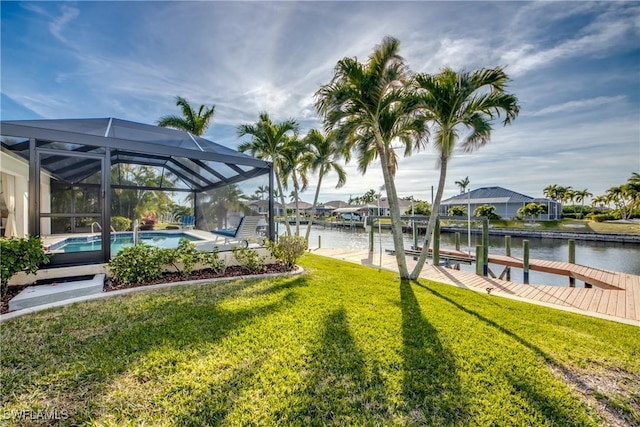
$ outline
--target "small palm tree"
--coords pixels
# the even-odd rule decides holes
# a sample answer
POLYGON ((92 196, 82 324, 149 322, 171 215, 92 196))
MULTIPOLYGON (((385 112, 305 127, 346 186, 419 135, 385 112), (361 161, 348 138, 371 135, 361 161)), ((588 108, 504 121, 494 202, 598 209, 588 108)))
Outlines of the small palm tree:
POLYGON ((581 190, 575 191, 575 200, 581 203, 580 210, 580 218, 582 218, 583 210, 584 206, 584 202, 587 197, 591 197, 594 195, 587 190, 588 189, 585 189, 581 190))
POLYGON ((171 115, 161 117, 157 122, 157 125, 161 127, 167 127, 186 131, 194 135, 201 136, 205 133, 214 114, 215 108, 215 104, 208 108, 204 105, 200 106, 197 113, 188 102, 187 100, 177 95, 176 100, 176 105, 182 109, 182 117, 171 115))
POLYGON ((293 200, 295 204, 296 228, 295 236, 300 236, 300 212, 299 208, 300 192, 304 191, 308 184, 307 172, 313 160, 313 155, 302 142, 295 137, 291 138, 287 138, 280 152, 279 169, 280 167, 283 182, 283 186, 287 186, 287 180, 291 177, 294 189, 291 194, 293 200))
MULTIPOLYGON (((238 151, 243 152, 248 152, 259 159, 272 161, 274 165, 274 175, 283 210, 285 206, 284 194, 281 177, 282 153, 282 149, 287 140, 288 136, 297 134, 299 130, 299 125, 295 120, 290 119, 283 122, 274 124, 269 116, 267 112, 261 112, 258 121, 254 124, 243 124, 238 127, 237 132, 240 137, 250 135, 252 138, 250 142, 244 142, 238 146, 238 151)), ((291 230, 287 220, 285 222, 286 230, 288 235, 291 235, 291 230)))
POLYGON ((377 46, 366 63, 361 63, 355 58, 343 58, 336 64, 334 76, 330 83, 323 85, 316 93, 316 107, 320 115, 324 119, 326 131, 335 131, 337 140, 344 144, 345 153, 356 152, 358 168, 363 174, 374 160, 379 159, 389 203, 393 241, 400 275, 403 280, 409 278, 404 248, 401 219, 397 193, 394 180, 398 165, 398 158, 393 144, 403 145, 405 157, 424 147, 428 133, 423 120, 416 113, 408 99, 409 89, 406 84, 410 73, 399 53, 399 40, 386 36, 381 45, 377 46))
POLYGON ((343 168, 337 161, 341 153, 341 148, 335 139, 333 133, 326 136, 316 129, 311 129, 303 140, 312 155, 313 160, 309 167, 311 171, 318 174, 318 179, 311 212, 311 218, 308 224, 305 239, 308 243, 311 228, 322 183, 323 177, 333 170, 338 176, 338 181, 335 188, 341 188, 346 182, 346 173, 343 168))
POLYGON ((455 181, 455 184, 459 186, 460 190, 460 194, 464 194, 466 190, 466 189, 470 183, 469 177, 467 175, 464 179, 457 181, 455 181))
POLYGON ((425 242, 415 268, 411 275, 412 280, 417 278, 425 262, 435 226, 445 184, 448 164, 458 144, 464 151, 471 152, 485 145, 490 140, 492 128, 492 120, 504 113, 503 125, 508 125, 516 118, 519 112, 518 100, 515 96, 506 92, 508 77, 501 67, 490 69, 483 69, 472 72, 456 72, 448 67, 437 75, 419 74, 415 77, 417 96, 416 102, 434 126, 436 138, 433 142, 439 156, 440 175, 438 186, 427 229, 425 242), (468 135, 460 142, 460 132, 465 129, 469 131, 468 135))

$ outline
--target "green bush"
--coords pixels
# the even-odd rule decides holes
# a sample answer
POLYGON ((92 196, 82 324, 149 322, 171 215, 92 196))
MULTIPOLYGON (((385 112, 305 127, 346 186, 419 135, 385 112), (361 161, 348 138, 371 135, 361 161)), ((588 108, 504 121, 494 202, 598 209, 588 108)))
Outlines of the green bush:
POLYGON ((601 222, 609 220, 613 220, 616 219, 614 215, 607 213, 606 214, 602 213, 603 214, 591 214, 587 215, 587 218, 592 220, 596 222, 601 222))
POLYGON ((49 257, 45 254, 40 237, 30 236, 26 238, 0 238, 0 252, 1 256, 0 261, 0 293, 1 297, 5 297, 8 289, 8 281, 17 273, 23 271, 29 274, 35 274, 40 266, 49 262, 49 257))
POLYGON ((290 268, 294 267, 297 260, 303 255, 307 248, 307 243, 304 238, 297 236, 280 236, 277 244, 270 243, 268 246, 273 256, 277 259, 282 262, 290 268))
POLYGON ((452 206, 452 207, 448 209, 448 215, 451 216, 466 216, 467 214, 466 207, 462 206, 452 206))
POLYGON ((163 257, 160 249, 144 244, 138 245, 124 248, 118 255, 109 262, 108 267, 114 279, 124 284, 149 282, 162 276, 163 257))
POLYGON ((252 274, 265 272, 267 268, 266 267, 266 256, 260 256, 256 250, 248 248, 240 247, 236 247, 232 250, 235 259, 241 267, 248 270, 252 274))
POLYGON ((201 252, 197 251, 195 245, 187 239, 183 238, 175 249, 159 249, 159 261, 162 266, 171 265, 185 278, 190 276, 195 265, 202 260, 201 252))
POLYGON ((111 218, 111 226, 117 231, 127 231, 131 229, 132 221, 128 218, 120 216, 115 216, 111 218))
POLYGON ((214 248, 214 250, 210 252, 201 252, 201 262, 206 265, 210 267, 214 272, 218 273, 222 273, 226 270, 226 265, 224 260, 220 259, 219 254, 218 248, 214 248))

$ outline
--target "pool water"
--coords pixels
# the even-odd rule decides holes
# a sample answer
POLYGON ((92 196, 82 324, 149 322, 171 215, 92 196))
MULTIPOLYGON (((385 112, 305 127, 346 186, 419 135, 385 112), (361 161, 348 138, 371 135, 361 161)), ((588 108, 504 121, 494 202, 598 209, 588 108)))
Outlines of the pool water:
MULTIPOLYGON (((48 251, 62 252, 67 253, 89 251, 97 251, 102 249, 102 241, 100 236, 89 236, 85 237, 74 237, 66 239, 51 246, 48 251)), ((190 241, 198 241, 202 239, 184 233, 138 232, 138 239, 139 243, 144 243, 148 245, 163 248, 173 248, 177 247, 181 239, 186 239, 190 241)), ((111 235, 111 253, 113 257, 125 247, 133 246, 133 233, 119 233, 111 235)))

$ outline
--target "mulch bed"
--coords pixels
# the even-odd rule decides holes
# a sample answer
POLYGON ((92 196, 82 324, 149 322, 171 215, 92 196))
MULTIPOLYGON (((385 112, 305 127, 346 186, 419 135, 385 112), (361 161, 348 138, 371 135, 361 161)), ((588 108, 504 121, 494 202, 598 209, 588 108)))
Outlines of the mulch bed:
MULTIPOLYGON (((172 272, 164 273, 162 277, 154 281, 142 283, 127 284, 123 284, 110 278, 105 280, 104 291, 107 292, 124 289, 142 287, 157 284, 196 280, 220 278, 229 278, 252 275, 249 270, 238 266, 229 266, 221 273, 217 273, 210 269, 206 269, 195 271, 188 277, 184 277, 176 272, 172 272)), ((10 286, 7 295, 1 299, 0 314, 5 314, 9 312, 8 307, 9 301, 29 285, 24 285, 20 286, 10 286)), ((284 273, 289 272, 294 270, 281 263, 266 264, 266 270, 260 274, 284 273)))

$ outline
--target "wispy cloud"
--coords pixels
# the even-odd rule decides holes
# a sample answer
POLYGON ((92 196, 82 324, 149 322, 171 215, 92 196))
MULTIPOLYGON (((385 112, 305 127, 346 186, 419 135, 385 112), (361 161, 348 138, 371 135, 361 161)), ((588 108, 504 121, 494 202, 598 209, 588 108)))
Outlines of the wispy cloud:
POLYGON ((627 98, 623 94, 618 96, 603 96, 594 98, 571 101, 560 104, 551 105, 532 113, 532 116, 541 116, 551 114, 564 113, 579 110, 583 110, 601 106, 622 101, 627 98))

